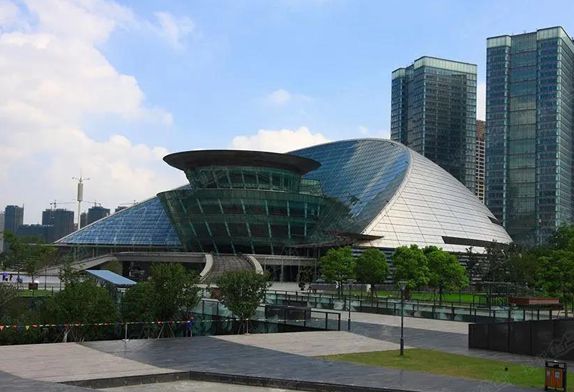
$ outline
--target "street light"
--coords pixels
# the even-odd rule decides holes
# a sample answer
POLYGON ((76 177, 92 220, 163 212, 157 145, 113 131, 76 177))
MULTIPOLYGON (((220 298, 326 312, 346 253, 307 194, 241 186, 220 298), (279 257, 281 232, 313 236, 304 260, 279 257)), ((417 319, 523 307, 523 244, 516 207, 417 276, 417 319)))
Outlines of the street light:
POLYGON ((404 293, 406 286, 407 281, 401 281, 399 282, 401 293, 401 320, 400 341, 400 356, 404 356, 404 293))
POLYGON ((347 281, 349 289, 348 300, 348 331, 352 330, 351 329, 351 293, 352 283, 355 281, 352 279, 350 279, 347 281))

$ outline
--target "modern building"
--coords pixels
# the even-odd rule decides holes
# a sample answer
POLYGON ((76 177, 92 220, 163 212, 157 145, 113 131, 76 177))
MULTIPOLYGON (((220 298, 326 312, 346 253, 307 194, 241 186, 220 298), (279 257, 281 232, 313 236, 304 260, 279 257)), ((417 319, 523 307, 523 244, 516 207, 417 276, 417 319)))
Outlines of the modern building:
POLYGON ((14 233, 15 233, 17 228, 23 224, 24 208, 14 205, 9 205, 5 207, 4 214, 4 231, 8 231, 14 233))
POLYGON ((425 56, 415 60, 413 64, 405 68, 397 68, 392 74, 391 140, 400 142, 434 162, 446 170, 473 192, 475 191, 475 152, 476 130, 476 91, 477 65, 425 56))
POLYGON ((476 129, 475 168, 476 172, 475 181, 475 194, 484 204, 485 200, 485 133, 485 129, 486 125, 485 121, 477 120, 476 123, 476 129))
POLYGON ((562 224, 572 223, 573 185, 573 143, 574 107, 572 99, 574 95, 574 43, 562 27, 554 27, 523 34, 492 37, 487 39, 486 166, 486 204, 504 226, 515 241, 530 245, 541 243, 562 224))
POLYGON ((90 208, 89 208, 87 212, 87 224, 90 224, 98 220, 106 217, 110 215, 110 209, 107 209, 101 206, 94 206, 90 208))
POLYGON ((88 223, 88 217, 86 212, 82 212, 80 215, 80 227, 85 227, 88 223))
POLYGON ((48 243, 55 241, 71 233, 75 230, 74 219, 74 212, 66 209, 57 208, 55 209, 48 209, 43 211, 42 216, 42 225, 47 226, 52 226, 46 239, 48 243))
POLYGON ((228 150, 194 151, 172 154, 163 158, 167 163, 185 172, 190 185, 166 192, 95 222, 57 241, 59 246, 88 249, 91 256, 124 251, 170 251, 201 252, 214 255, 223 254, 251 255, 255 258, 282 255, 316 256, 318 252, 334 246, 375 247, 389 251, 403 245, 436 246, 452 252, 465 253, 470 246, 480 253, 491 242, 508 243, 512 240, 493 215, 477 197, 446 171, 421 155, 396 142, 379 139, 357 139, 324 144, 295 151, 288 154, 228 150))
POLYGON ((45 243, 53 241, 53 225, 33 224, 24 224, 19 226, 16 230, 15 235, 18 237, 33 241, 40 241, 45 243))

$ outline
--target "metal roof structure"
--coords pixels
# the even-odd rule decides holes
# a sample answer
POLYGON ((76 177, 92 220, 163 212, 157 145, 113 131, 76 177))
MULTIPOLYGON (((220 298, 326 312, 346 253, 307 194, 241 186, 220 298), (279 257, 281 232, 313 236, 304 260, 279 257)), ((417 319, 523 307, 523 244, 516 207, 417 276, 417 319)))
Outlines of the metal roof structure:
POLYGON ((233 150, 201 150, 197 151, 187 151, 170 154, 164 157, 164 161, 170 165, 181 170, 185 170, 209 166, 238 166, 267 167, 286 170, 302 174, 317 169, 321 164, 314 160, 297 156, 278 153, 255 151, 233 150))
POLYGON ((128 287, 132 286, 136 284, 136 282, 108 270, 85 270, 85 272, 91 275, 100 281, 111 284, 117 287, 128 287))

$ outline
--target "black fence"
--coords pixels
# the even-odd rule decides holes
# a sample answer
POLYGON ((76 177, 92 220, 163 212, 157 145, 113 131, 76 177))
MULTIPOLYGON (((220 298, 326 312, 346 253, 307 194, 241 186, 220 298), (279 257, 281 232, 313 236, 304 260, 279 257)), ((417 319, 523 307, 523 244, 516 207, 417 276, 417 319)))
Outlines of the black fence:
POLYGON ((503 322, 469 325, 469 348, 482 349, 548 358, 570 360, 574 360, 574 318, 563 319, 510 322, 503 322))
POLYGON ((504 306, 490 307, 475 305, 471 303, 463 305, 450 302, 437 303, 419 300, 405 300, 403 304, 399 298, 362 296, 338 296, 334 294, 290 291, 267 290, 264 302, 268 304, 278 304, 290 306, 305 306, 318 309, 345 311, 350 307, 352 311, 400 316, 403 311, 405 316, 411 317, 470 322, 488 322, 518 320, 545 320, 552 319, 558 316, 558 311, 547 308, 521 308, 504 306))

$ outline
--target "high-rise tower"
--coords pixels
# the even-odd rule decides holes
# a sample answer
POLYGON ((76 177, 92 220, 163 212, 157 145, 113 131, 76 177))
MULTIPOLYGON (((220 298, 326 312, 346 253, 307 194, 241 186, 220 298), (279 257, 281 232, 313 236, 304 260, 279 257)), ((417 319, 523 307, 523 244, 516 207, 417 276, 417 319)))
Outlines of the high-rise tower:
POLYGON ((473 193, 475 189, 475 153, 476 131, 476 65, 431 57, 420 57, 410 66, 393 71, 392 80, 391 139, 402 143, 441 166, 469 188, 473 193))
POLYGON ((485 199, 485 126, 486 128, 485 121, 477 120, 476 123, 476 128, 475 167, 475 193, 478 198, 484 203, 485 199))
POLYGON ((487 118, 486 141, 486 204, 502 223, 515 241, 531 245, 540 243, 562 224, 572 222, 573 185, 572 180, 573 151, 574 43, 562 27, 551 27, 524 34, 492 37, 487 39, 487 95, 486 110, 487 118))

